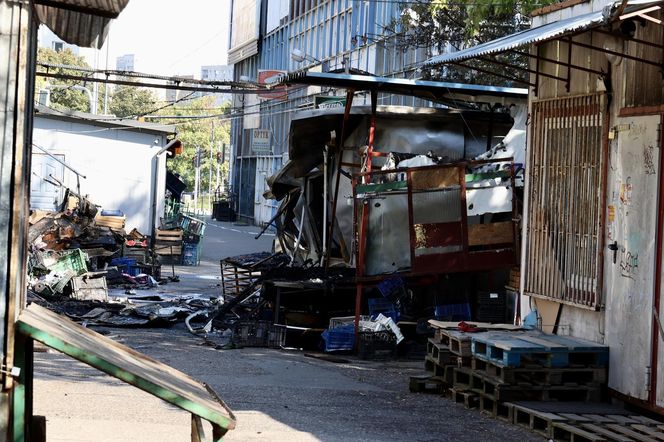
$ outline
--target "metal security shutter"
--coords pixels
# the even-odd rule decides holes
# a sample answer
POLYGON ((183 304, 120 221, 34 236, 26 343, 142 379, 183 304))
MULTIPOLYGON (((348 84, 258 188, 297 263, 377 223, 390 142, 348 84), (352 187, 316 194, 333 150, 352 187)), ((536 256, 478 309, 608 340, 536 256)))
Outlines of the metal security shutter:
POLYGON ((525 294, 593 309, 600 309, 601 280, 602 216, 603 181, 606 158, 603 146, 605 95, 600 94, 587 95, 536 101, 532 107, 531 140, 528 153, 529 183, 525 285, 525 294))

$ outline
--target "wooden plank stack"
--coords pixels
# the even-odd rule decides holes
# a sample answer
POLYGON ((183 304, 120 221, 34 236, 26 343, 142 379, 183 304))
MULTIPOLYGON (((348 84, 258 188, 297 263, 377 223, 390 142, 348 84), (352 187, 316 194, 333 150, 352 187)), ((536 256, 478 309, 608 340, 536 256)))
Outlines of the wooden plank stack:
POLYGON ((162 255, 182 255, 182 243, 183 233, 181 229, 171 230, 165 230, 157 229, 155 245, 155 253, 162 255))
POLYGON ((103 227, 108 227, 112 229, 117 230, 124 229, 126 217, 124 215, 120 216, 111 216, 98 214, 94 220, 95 225, 103 227))

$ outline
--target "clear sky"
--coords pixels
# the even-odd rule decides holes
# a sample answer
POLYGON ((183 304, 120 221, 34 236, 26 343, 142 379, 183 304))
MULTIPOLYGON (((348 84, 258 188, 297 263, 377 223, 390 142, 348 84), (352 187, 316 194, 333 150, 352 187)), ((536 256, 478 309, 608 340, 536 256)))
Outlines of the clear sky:
MULTIPOLYGON (((115 61, 117 56, 134 53, 138 60, 136 70, 143 72, 162 75, 193 75, 200 78, 200 66, 204 65, 227 64, 228 32, 230 17, 230 0, 130 0, 127 7, 112 24, 106 44, 108 48, 108 69, 115 69, 115 61)), ((106 59, 106 46, 100 52, 99 68, 104 68, 106 59)))

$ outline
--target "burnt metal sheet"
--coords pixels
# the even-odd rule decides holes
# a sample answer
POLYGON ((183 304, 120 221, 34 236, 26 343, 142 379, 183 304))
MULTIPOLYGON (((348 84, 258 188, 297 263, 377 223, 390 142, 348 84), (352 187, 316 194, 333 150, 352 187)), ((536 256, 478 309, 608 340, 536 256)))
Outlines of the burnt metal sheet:
MULTIPOLYGON (((612 14, 616 5, 622 1, 609 5, 601 10, 568 18, 516 33, 456 52, 443 54, 429 59, 423 65, 430 66, 462 61, 485 56, 498 54, 532 44, 553 40, 564 36, 576 34, 594 28, 600 27, 608 24, 615 19, 612 14)), ((640 1, 632 1, 624 12, 625 14, 643 9, 663 2, 659 1, 644 2, 640 1)))
POLYGON ((417 80, 360 75, 298 71, 283 77, 274 87, 292 84, 299 84, 352 89, 356 91, 374 91, 393 94, 418 97, 429 100, 449 100, 482 101, 493 102, 496 97, 526 100, 528 93, 528 89, 446 82, 417 80))
POLYGON ((117 17, 126 6, 129 0, 37 0, 34 8, 40 22, 46 25, 59 37, 67 43, 85 47, 101 48, 106 37, 110 20, 117 17))
POLYGON ((123 381, 139 388, 176 406, 210 422, 218 432, 233 429, 236 422, 232 412, 214 393, 210 388, 181 372, 81 326, 61 316, 35 304, 31 304, 20 313, 17 323, 19 332, 123 381))

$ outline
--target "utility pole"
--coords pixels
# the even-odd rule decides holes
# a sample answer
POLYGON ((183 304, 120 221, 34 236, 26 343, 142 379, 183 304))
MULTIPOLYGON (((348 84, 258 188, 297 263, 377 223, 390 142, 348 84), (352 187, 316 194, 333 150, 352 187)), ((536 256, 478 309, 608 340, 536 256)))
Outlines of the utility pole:
POLYGON ((200 189, 200 146, 197 146, 197 150, 195 160, 195 178, 194 201, 194 213, 196 213, 198 206, 198 200, 200 189))
POLYGON ((215 148, 215 122, 212 118, 212 127, 211 138, 210 153, 209 172, 208 193, 208 197, 211 202, 212 188, 212 173, 213 159, 213 155, 215 148))
POLYGON ((218 146, 218 150, 217 154, 219 158, 218 158, 216 166, 216 189, 220 189, 220 172, 221 164, 225 159, 225 143, 222 143, 222 144, 218 146))

